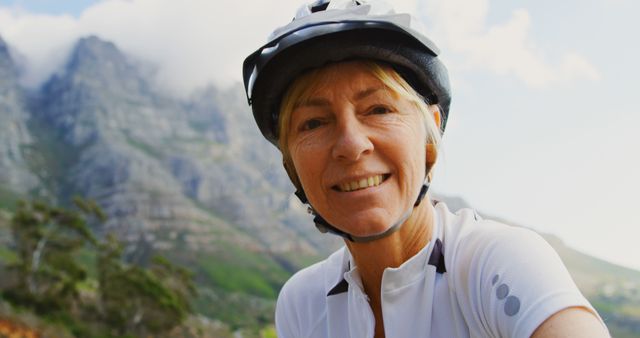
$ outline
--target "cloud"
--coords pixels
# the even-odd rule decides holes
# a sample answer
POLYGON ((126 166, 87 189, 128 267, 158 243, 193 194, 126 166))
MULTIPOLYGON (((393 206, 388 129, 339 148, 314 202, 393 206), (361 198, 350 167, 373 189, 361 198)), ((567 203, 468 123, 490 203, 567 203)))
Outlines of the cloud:
POLYGON ((488 70, 498 74, 515 76, 529 86, 538 87, 570 83, 581 80, 598 80, 600 76, 596 68, 584 57, 574 51, 566 51, 559 55, 555 53, 548 57, 543 49, 537 46, 530 33, 532 19, 525 9, 514 10, 507 21, 499 24, 488 24, 489 0, 432 0, 421 6, 420 13, 428 13, 434 35, 443 50, 454 57, 450 68, 455 71, 463 72, 481 70, 488 70))
POLYGON ((0 36, 10 45, 12 49, 17 50, 17 62, 23 70, 22 77, 23 83, 30 87, 36 86, 45 80, 66 61, 70 49, 77 37, 77 22, 70 16, 58 16, 36 15, 16 9, 4 9, 0 7, 0 36))
POLYGON ((81 36, 96 35, 113 42, 127 53, 143 60, 150 61, 158 67, 157 81, 177 94, 184 94, 212 82, 221 86, 241 81, 241 64, 245 57, 266 41, 267 35, 277 26, 289 22, 301 2, 297 0, 281 0, 276 2, 220 0, 215 1, 201 0, 174 1, 170 0, 105 0, 88 8, 76 18, 68 16, 37 15, 13 8, 0 7, 0 35, 24 57, 23 83, 35 88, 64 65, 74 42, 81 36))
MULTIPOLYGON (((86 9, 79 16, 34 14, 15 8, 0 7, 0 35, 23 56, 23 83, 35 88, 64 65, 74 42, 82 36, 96 35, 113 42, 127 53, 158 66, 157 80, 164 87, 177 94, 184 94, 213 82, 221 87, 241 81, 241 64, 244 58, 264 42, 273 29, 290 21, 299 5, 307 0, 251 1, 219 0, 103 0, 86 9)), ((583 56, 569 51, 561 55, 552 55, 557 64, 550 65, 542 50, 535 45, 529 34, 531 19, 525 10, 514 11, 508 21, 498 25, 487 25, 488 0, 431 0, 427 2, 412 0, 396 0, 394 5, 398 11, 423 12, 429 14, 437 40, 445 52, 456 57, 448 65, 454 71, 485 69, 501 74, 512 74, 531 86, 540 86, 583 79, 598 79, 598 72, 583 56)))

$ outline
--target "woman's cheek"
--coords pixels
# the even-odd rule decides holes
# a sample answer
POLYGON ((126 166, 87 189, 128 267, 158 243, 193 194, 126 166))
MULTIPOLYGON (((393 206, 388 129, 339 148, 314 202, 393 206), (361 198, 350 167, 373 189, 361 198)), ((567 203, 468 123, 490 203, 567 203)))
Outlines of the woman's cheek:
POLYGON ((313 138, 306 137, 302 138, 299 138, 292 143, 290 147, 290 152, 294 166, 300 179, 303 184, 307 183, 309 177, 314 175, 313 170, 319 167, 316 163, 319 159, 317 152, 314 149, 314 143, 312 139, 313 138))

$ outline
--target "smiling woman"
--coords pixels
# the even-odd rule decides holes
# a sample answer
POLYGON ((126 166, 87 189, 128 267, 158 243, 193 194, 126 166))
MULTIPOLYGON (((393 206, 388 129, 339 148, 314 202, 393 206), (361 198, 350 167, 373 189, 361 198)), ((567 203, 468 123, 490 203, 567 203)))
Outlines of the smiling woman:
POLYGON ((278 337, 530 337, 605 337, 609 335, 596 311, 580 293, 556 253, 541 237, 530 231, 480 219, 472 209, 451 213, 445 204, 431 200, 427 193, 441 135, 444 131, 449 112, 450 90, 446 70, 438 57, 438 50, 408 15, 398 14, 382 1, 333 0, 303 5, 292 22, 274 32, 269 42, 247 58, 244 64, 245 88, 261 133, 282 151, 284 164, 302 202, 309 205, 319 230, 344 237, 345 246, 323 261, 296 273, 281 290, 275 312, 278 337))
POLYGON ((319 214, 329 215, 328 223, 336 225, 345 224, 338 229, 355 236, 385 232, 387 226, 410 210, 417 198, 426 174, 433 165, 434 155, 425 167, 426 151, 425 142, 431 146, 433 156, 440 139, 439 121, 440 115, 436 104, 431 107, 389 66, 382 66, 370 61, 355 61, 334 64, 308 73, 298 78, 290 87, 283 100, 279 122, 280 130, 279 148, 283 154, 285 166, 296 187, 302 191, 301 185, 313 187, 304 189, 307 197, 319 214), (358 215, 377 211, 379 218, 375 223, 365 217, 358 223, 358 215), (337 166, 328 158, 339 158, 348 165, 337 166), (366 156, 374 147, 378 150, 374 156, 366 156), (413 162, 407 162, 407 154, 413 154, 413 162), (299 172, 296 167, 315 169, 299 172), (366 157, 364 161, 359 160, 362 155, 366 157), (392 185, 400 190, 391 189, 392 185), (394 159, 396 163, 388 163, 394 159))
POLYGON ((326 221, 347 233, 357 236, 369 236, 385 232, 388 226, 412 208, 426 174, 425 169, 426 149, 424 145, 427 138, 422 115, 411 102, 382 87, 381 81, 368 74, 364 66, 355 62, 332 64, 318 73, 320 84, 330 78, 330 86, 324 85, 310 95, 310 99, 296 107, 292 112, 290 129, 282 134, 288 134, 286 153, 290 153, 293 166, 308 199, 318 213, 324 215, 326 221), (372 180, 372 186, 368 187, 368 180, 372 180), (349 186, 348 191, 340 186, 349 186), (376 179, 379 184, 374 186, 376 179))

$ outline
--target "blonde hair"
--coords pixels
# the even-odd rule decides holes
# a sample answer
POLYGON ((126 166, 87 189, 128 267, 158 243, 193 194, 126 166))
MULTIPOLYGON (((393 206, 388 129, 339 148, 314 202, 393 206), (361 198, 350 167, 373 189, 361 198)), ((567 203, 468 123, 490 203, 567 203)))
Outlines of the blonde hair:
MULTIPOLYGON (((306 101, 322 86, 330 83, 322 73, 323 68, 317 68, 303 74, 294 80, 287 90, 281 102, 278 124, 278 146, 282 154, 285 168, 289 176, 296 188, 302 189, 298 178, 288 149, 289 131, 292 113, 301 103, 306 101)), ((365 60, 357 62, 363 65, 368 72, 383 83, 385 87, 394 93, 414 104, 417 110, 422 113, 424 120, 427 136, 426 142, 433 145, 436 150, 441 138, 440 128, 433 115, 435 108, 440 115, 441 111, 438 106, 430 106, 426 100, 409 85, 392 67, 372 61, 365 60)))

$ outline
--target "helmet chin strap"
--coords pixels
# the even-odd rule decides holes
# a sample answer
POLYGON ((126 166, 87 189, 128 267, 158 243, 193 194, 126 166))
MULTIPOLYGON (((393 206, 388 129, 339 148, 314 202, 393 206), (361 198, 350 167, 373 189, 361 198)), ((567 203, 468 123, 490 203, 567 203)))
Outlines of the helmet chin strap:
POLYGON ((314 222, 317 229, 322 233, 331 233, 342 237, 352 242, 357 242, 361 243, 374 241, 386 237, 400 229, 401 225, 410 217, 415 207, 419 205, 426 195, 430 185, 430 184, 426 176, 415 202, 396 222, 392 223, 388 229, 380 233, 367 236, 356 236, 343 231, 330 224, 314 210, 303 191, 298 190, 294 193, 302 202, 310 205, 308 210, 314 217, 314 222))

